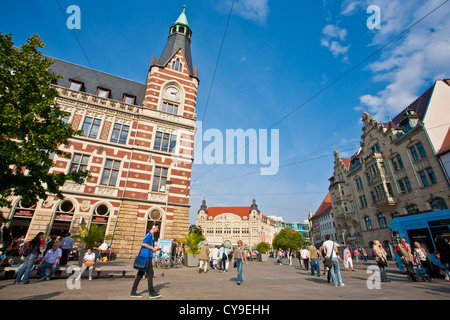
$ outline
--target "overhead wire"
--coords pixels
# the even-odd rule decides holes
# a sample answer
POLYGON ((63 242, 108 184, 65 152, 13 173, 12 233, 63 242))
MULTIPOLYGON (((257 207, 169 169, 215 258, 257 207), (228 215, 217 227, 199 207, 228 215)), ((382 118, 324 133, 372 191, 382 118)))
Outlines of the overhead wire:
MULTIPOLYGON (((314 94, 299 106, 295 108, 284 116, 279 120, 272 125, 266 130, 264 130, 262 134, 266 134, 268 130, 272 129, 274 127, 296 112, 325 91, 338 82, 346 76, 355 70, 382 50, 390 44, 402 36, 416 25, 446 4, 449 0, 447 0, 442 3, 417 20, 408 27, 394 37, 390 40, 385 43, 365 58, 345 72, 329 84, 314 94)), ((217 164, 194 180, 197 181, 219 166, 221 164, 217 164)), ((234 157, 236 153, 242 149, 247 147, 254 139, 248 142, 247 144, 235 152, 232 156, 234 157)), ((259 133, 256 139, 261 135, 259 133)))

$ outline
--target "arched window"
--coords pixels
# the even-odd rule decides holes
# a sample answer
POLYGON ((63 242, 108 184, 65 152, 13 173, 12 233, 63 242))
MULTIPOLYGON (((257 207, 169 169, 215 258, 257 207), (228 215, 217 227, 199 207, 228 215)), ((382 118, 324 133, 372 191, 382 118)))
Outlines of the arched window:
POLYGON ((409 213, 414 213, 419 211, 419 209, 417 205, 413 204, 412 204, 406 208, 408 214, 409 213))
POLYGON ((372 221, 371 223, 371 218, 367 216, 366 218, 365 216, 365 220, 366 230, 373 230, 372 221))
MULTIPOLYGON (((160 210, 156 209, 152 209, 149 213, 147 219, 146 229, 145 233, 147 233, 151 230, 153 226, 157 225, 161 231, 161 223, 163 215, 160 210)), ((159 238, 159 235, 160 233, 159 232, 154 234, 155 240, 156 242, 159 238)))
POLYGON ((448 208, 446 204, 444 199, 442 198, 435 198, 434 200, 430 202, 431 208, 437 210, 443 210, 448 208))
POLYGON ((53 221, 52 226, 50 233, 50 236, 54 235, 59 236, 64 236, 68 232, 69 232, 75 210, 73 203, 69 200, 64 200, 57 206, 53 221))
POLYGON ((394 212, 392 215, 392 219, 399 217, 400 214, 398 212, 394 212))
POLYGON ((110 212, 110 210, 108 206, 104 204, 100 204, 94 209, 93 214, 92 221, 92 225, 95 224, 99 226, 100 227, 104 227, 104 231, 106 232, 107 225, 109 220, 110 212))
POLYGON ((387 224, 385 216, 383 213, 379 213, 381 214, 378 214, 377 219, 378 217, 378 222, 381 229, 386 228, 387 228, 387 224))
POLYGON ((27 203, 21 199, 16 206, 12 212, 9 218, 11 221, 9 225, 9 229, 11 233, 13 238, 25 238, 28 232, 29 227, 33 218, 36 209, 36 205, 32 205, 27 203))

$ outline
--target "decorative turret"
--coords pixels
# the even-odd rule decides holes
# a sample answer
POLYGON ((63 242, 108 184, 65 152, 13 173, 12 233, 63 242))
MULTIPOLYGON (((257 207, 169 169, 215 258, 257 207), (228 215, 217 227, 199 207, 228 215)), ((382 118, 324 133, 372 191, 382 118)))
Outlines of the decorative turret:
POLYGON ((198 71, 193 69, 190 47, 192 32, 189 26, 185 12, 186 6, 184 6, 183 11, 179 17, 176 21, 170 28, 168 39, 165 47, 161 55, 156 64, 156 65, 161 67, 165 67, 168 63, 180 49, 182 53, 190 76, 198 78, 198 71))

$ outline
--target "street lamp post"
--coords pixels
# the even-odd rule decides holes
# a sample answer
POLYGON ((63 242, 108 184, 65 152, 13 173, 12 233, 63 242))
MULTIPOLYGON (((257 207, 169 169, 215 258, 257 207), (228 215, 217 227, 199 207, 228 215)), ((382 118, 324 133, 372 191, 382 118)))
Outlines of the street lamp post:
POLYGON ((344 229, 342 233, 344 246, 346 246, 345 237, 346 229, 345 231, 344 229))

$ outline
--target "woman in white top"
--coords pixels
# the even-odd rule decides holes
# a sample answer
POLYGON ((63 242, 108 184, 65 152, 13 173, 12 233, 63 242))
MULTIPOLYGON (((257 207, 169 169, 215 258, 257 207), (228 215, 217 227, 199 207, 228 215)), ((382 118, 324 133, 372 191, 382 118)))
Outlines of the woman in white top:
POLYGON ((343 250, 344 264, 345 268, 346 266, 347 271, 349 271, 349 267, 351 267, 352 271, 354 271, 353 264, 352 260, 351 251, 350 251, 348 246, 346 246, 344 252, 343 250))
POLYGON ((83 264, 80 272, 76 280, 80 280, 81 277, 84 272, 88 267, 89 269, 89 280, 92 280, 92 274, 94 270, 95 257, 95 253, 93 252, 91 248, 89 248, 85 254, 83 260, 83 264))

